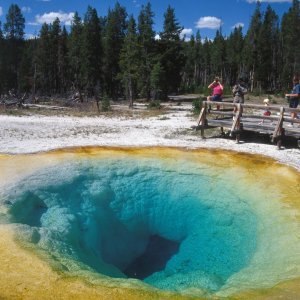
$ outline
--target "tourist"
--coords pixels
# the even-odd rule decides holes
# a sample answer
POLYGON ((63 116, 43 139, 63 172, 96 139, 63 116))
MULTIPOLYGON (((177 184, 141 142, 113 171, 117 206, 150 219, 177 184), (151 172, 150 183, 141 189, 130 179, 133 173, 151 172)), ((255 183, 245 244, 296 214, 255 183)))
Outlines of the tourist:
MULTIPOLYGON (((285 95, 289 102, 289 106, 290 108, 294 108, 296 109, 298 107, 300 95, 300 89, 299 78, 298 76, 294 76, 293 79, 293 88, 290 94, 287 94, 285 95)), ((291 114, 291 118, 294 119, 298 118, 297 117, 297 112, 292 112, 291 114)), ((293 122, 292 121, 290 126, 293 126, 293 122)))
MULTIPOLYGON (((244 95, 247 93, 247 89, 244 84, 242 79, 238 79, 234 86, 233 85, 232 91, 234 99, 233 98, 233 103, 244 103, 244 95)), ((237 106, 235 106, 233 112, 234 113, 236 113, 237 109, 237 106)), ((233 118, 234 120, 234 117, 233 118)))
MULTIPOLYGON (((265 104, 265 109, 263 113, 263 116, 265 117, 269 117, 271 114, 271 112, 269 108, 269 99, 267 98, 263 100, 264 106, 265 104)), ((264 117, 263 120, 258 124, 260 125, 264 123, 265 118, 264 117)))
MULTIPOLYGON (((207 98, 207 102, 208 101, 222 102, 223 89, 224 89, 222 84, 220 83, 220 79, 219 77, 215 77, 214 81, 207 87, 210 89, 212 89, 212 96, 208 96, 207 98)), ((219 107, 221 106, 217 105, 217 109, 221 108, 219 107)), ((209 109, 210 111, 210 108, 209 109)))
POLYGON ((270 116, 271 114, 271 110, 270 112, 268 105, 269 107, 269 99, 267 98, 263 100, 264 106, 265 104, 265 109, 263 115, 266 116, 270 116))
POLYGON ((242 80, 240 78, 235 84, 233 87, 232 92, 234 97, 233 102, 234 103, 244 103, 244 96, 247 92, 247 89, 244 84, 242 80))

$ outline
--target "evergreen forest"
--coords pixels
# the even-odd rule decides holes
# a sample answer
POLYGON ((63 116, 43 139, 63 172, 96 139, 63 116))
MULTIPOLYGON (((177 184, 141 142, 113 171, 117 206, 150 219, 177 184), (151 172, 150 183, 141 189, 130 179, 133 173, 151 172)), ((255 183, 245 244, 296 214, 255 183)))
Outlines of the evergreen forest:
POLYGON ((136 98, 153 99, 166 99, 169 94, 186 93, 204 93, 214 76, 220 76, 225 86, 229 88, 239 78, 244 78, 252 92, 265 93, 280 93, 290 89, 292 76, 300 72, 300 9, 298 0, 293 0, 290 8, 280 19, 270 5, 263 12, 259 1, 255 6, 247 33, 243 34, 241 27, 235 28, 228 36, 224 36, 221 28, 217 30, 213 40, 202 38, 199 31, 187 41, 181 34, 183 29, 176 17, 174 9, 170 6, 165 11, 162 32, 154 32, 154 15, 150 2, 146 5, 142 6, 137 19, 127 13, 125 8, 117 2, 113 8, 109 9, 106 16, 100 17, 96 9, 89 6, 83 17, 75 13, 71 26, 67 28, 57 19, 51 24, 43 24, 37 37, 33 39, 25 39, 25 20, 20 8, 14 4, 10 6, 4 24, 0 24, 0 95, 4 95, 13 89, 17 94, 26 93, 41 96, 66 95, 75 91, 86 97, 107 97, 113 99, 126 98, 132 103, 136 98))

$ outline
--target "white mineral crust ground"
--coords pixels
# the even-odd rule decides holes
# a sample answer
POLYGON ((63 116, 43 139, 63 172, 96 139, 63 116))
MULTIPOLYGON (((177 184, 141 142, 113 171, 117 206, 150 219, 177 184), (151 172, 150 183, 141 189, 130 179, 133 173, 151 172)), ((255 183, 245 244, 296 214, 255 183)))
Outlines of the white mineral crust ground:
POLYGON ((279 162, 290 165, 299 170, 300 170, 300 149, 295 148, 278 150, 275 145, 250 142, 246 140, 237 145, 235 140, 224 138, 213 138, 201 139, 200 134, 195 134, 195 130, 191 127, 196 125, 196 117, 192 116, 191 111, 191 106, 186 105, 180 106, 180 110, 169 111, 167 114, 153 117, 143 117, 137 112, 135 117, 107 117, 102 115, 95 117, 47 116, 36 115, 26 116, 16 116, 0 115, 0 153, 17 154, 33 153, 61 148, 79 146, 146 147, 153 146, 159 146, 182 147, 190 149, 201 148, 215 148, 224 149, 263 155, 271 157, 279 162))

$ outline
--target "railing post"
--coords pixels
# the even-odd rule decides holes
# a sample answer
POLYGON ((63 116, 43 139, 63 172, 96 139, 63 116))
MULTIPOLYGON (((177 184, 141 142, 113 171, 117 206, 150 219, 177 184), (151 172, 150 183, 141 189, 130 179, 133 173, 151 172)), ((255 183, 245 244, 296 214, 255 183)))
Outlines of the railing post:
POLYGON ((237 106, 237 110, 233 120, 233 122, 230 133, 230 135, 231 137, 236 128, 240 129, 240 120, 243 110, 243 109, 240 103, 238 103, 237 106))
POLYGON ((277 124, 273 133, 272 140, 273 144, 276 140, 278 148, 280 149, 282 141, 281 142, 284 132, 283 128, 284 114, 285 110, 284 107, 281 107, 280 110, 280 116, 279 116, 277 124))
POLYGON ((207 107, 207 103, 205 100, 203 103, 203 106, 200 113, 197 121, 197 125, 200 126, 201 126, 201 137, 204 138, 204 128, 206 124, 206 115, 207 107))
POLYGON ((201 138, 204 138, 204 127, 206 124, 206 118, 207 104, 208 103, 204 102, 204 106, 203 109, 204 109, 203 111, 201 129, 201 138))
POLYGON ((197 126, 200 126, 201 124, 203 114, 204 110, 204 107, 202 107, 199 114, 197 121, 197 126))

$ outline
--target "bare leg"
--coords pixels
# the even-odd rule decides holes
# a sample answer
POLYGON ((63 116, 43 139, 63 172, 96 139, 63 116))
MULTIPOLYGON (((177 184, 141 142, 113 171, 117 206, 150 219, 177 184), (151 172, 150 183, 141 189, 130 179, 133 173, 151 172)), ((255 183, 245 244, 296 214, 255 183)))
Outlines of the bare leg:
POLYGON ((297 117, 296 113, 292 112, 291 114, 292 122, 291 120, 291 125, 293 125, 293 119, 294 119, 297 117))
POLYGON ((234 122, 235 118, 235 115, 237 111, 237 107, 235 106, 234 105, 233 114, 233 118, 232 118, 234 122))

